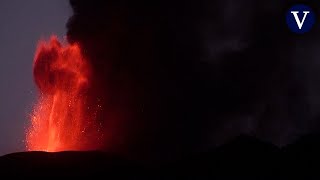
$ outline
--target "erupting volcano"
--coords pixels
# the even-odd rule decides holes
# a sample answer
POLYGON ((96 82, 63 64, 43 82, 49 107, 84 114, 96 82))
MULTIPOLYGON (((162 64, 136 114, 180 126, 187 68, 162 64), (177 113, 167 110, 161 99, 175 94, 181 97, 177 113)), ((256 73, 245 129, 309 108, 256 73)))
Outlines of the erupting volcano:
POLYGON ((39 42, 35 56, 33 70, 35 80, 40 92, 39 98, 34 108, 31 118, 31 125, 26 134, 27 150, 46 151, 52 152, 70 150, 91 150, 98 149, 103 138, 103 134, 101 129, 101 125, 96 121, 98 112, 102 108, 98 101, 92 103, 89 99, 88 93, 90 88, 91 76, 91 70, 90 65, 82 55, 80 45, 76 43, 69 45, 62 45, 55 36, 52 36, 50 42, 39 42))

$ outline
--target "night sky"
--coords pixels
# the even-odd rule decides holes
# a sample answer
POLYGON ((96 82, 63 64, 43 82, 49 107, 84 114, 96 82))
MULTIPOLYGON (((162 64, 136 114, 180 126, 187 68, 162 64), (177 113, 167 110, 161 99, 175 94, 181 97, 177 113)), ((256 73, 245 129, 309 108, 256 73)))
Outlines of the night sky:
POLYGON ((64 0, 32 0, 28 1, 16 0, 1 0, 0 3, 0 76, 0 118, 0 155, 12 152, 25 150, 24 137, 25 139, 25 130, 27 126, 29 113, 36 96, 35 86, 33 82, 32 69, 32 65, 34 53, 37 43, 40 38, 47 38, 53 33, 61 37, 65 36, 65 25, 71 12, 68 1, 64 0))

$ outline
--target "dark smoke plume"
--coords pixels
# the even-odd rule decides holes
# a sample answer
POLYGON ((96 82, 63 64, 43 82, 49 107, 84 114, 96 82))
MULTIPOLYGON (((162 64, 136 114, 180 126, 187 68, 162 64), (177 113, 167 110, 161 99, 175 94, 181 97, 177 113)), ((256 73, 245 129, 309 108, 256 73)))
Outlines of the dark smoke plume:
MULTIPOLYGON (((307 82, 302 79, 310 65, 313 55, 302 60, 298 57, 303 51, 302 46, 309 47, 314 46, 318 35, 319 26, 315 27, 312 32, 302 37, 297 37, 288 31, 283 17, 288 9, 296 1, 262 1, 248 0, 242 1, 230 0, 170 1, 82 0, 70 0, 74 13, 67 25, 67 37, 70 42, 79 42, 85 55, 93 65, 95 81, 92 87, 92 98, 98 98, 102 103, 104 110, 99 119, 105 128, 106 134, 110 135, 110 141, 106 142, 106 149, 111 147, 114 151, 126 153, 133 156, 147 156, 168 157, 194 151, 204 151, 225 142, 231 138, 240 134, 249 134, 280 145, 285 144, 314 127, 316 115, 310 116, 310 112, 317 114, 306 97, 318 95, 309 93, 307 82)), ((320 6, 315 0, 311 4, 317 12, 320 6)))

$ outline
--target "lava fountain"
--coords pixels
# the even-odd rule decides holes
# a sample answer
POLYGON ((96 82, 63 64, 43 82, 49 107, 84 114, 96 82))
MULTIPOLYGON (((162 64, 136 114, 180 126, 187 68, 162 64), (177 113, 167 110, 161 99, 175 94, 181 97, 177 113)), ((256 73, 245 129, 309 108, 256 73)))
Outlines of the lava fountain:
POLYGON ((103 138, 103 134, 97 120, 97 114, 101 108, 98 102, 92 103, 89 99, 88 93, 90 88, 91 76, 91 69, 90 65, 82 55, 80 45, 76 43, 72 44, 62 45, 54 35, 49 42, 40 41, 38 45, 34 60, 33 70, 34 78, 39 90, 39 97, 31 115, 31 124, 27 131, 26 138, 26 142, 27 150, 32 151, 46 151, 51 152, 71 150, 93 150, 98 149, 103 138))

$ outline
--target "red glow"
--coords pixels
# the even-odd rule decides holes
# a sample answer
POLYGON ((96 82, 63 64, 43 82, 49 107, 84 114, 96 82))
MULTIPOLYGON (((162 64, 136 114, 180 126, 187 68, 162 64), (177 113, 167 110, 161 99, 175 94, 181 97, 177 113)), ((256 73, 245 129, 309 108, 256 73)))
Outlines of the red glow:
POLYGON ((27 150, 47 151, 52 152, 70 150, 90 150, 97 149, 103 136, 100 129, 99 123, 96 122, 96 116, 101 107, 100 105, 96 103, 89 105, 87 93, 91 82, 90 78, 91 70, 89 63, 82 57, 80 46, 76 44, 68 45, 64 46, 60 44, 56 37, 52 36, 50 42, 40 42, 35 55, 33 71, 35 80, 40 92, 40 96, 34 108, 31 118, 31 125, 28 130, 26 137, 27 146, 27 150))

